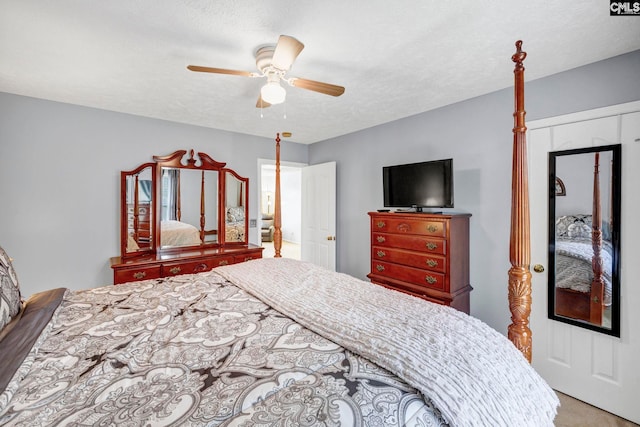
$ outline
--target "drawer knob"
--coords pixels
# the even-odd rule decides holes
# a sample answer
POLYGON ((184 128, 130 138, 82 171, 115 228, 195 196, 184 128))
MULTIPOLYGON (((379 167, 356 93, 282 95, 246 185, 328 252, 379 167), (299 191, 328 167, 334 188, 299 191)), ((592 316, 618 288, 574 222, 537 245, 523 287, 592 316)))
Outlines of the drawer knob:
POLYGON ((431 259, 427 259, 426 262, 426 264, 430 267, 434 267, 438 266, 438 262, 435 260, 431 259))
POLYGON ((133 275, 134 278, 137 279, 144 279, 142 278, 146 277, 146 272, 142 271, 140 272, 135 272, 133 275))
POLYGON ((248 256, 244 258, 245 263, 247 261, 249 261, 253 259, 253 257, 249 256, 248 256))
POLYGON ((437 282, 437 279, 434 277, 429 275, 425 277, 426 282, 430 283, 428 284, 433 284, 437 282))
POLYGON ((432 250, 436 249, 439 246, 435 243, 431 242, 427 242, 426 245, 427 249, 432 250))
POLYGON ((224 260, 220 261, 218 265, 220 266, 224 266, 229 264, 229 261, 227 260, 224 260))
POLYGON ((378 221, 377 223, 377 227, 380 228, 384 228, 386 225, 387 224, 383 221, 378 221))
POLYGON ((198 264, 194 269, 194 272, 199 272, 206 271, 208 268, 206 264, 204 263, 200 263, 202 264, 198 264))
POLYGON ((170 273, 175 275, 179 273, 180 273, 181 269, 182 268, 175 266, 177 267, 174 267, 170 269, 170 273))
POLYGON ((386 256, 386 253, 384 251, 380 250, 377 251, 377 256, 382 258, 386 256))
POLYGON ((381 272, 385 270, 384 266, 382 265, 378 265, 380 264, 376 265, 376 267, 377 271, 381 272))
POLYGON ((438 231, 438 226, 436 225, 430 224, 427 226, 427 230, 432 233, 438 231))
POLYGON ((384 243, 386 240, 384 236, 377 236, 376 240, 377 240, 378 243, 384 243))

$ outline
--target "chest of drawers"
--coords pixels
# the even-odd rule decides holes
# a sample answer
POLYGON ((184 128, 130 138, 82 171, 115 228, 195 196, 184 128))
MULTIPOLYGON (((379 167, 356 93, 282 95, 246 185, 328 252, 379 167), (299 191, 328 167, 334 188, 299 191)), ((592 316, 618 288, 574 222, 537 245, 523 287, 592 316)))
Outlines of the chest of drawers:
POLYGON ((419 297, 434 302, 451 306, 468 314, 470 309, 470 293, 472 288, 469 282, 469 222, 470 214, 446 214, 400 213, 392 212, 388 213, 370 212, 371 230, 371 271, 368 277, 374 283, 419 297))

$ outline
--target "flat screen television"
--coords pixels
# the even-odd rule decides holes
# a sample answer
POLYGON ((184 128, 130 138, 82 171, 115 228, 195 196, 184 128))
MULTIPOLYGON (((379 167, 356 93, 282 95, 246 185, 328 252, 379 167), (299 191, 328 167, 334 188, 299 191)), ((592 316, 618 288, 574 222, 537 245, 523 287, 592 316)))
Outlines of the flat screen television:
POLYGON ((383 183, 384 207, 413 208, 417 211, 422 211, 422 208, 454 208, 453 189, 453 159, 448 159, 383 167, 383 183))

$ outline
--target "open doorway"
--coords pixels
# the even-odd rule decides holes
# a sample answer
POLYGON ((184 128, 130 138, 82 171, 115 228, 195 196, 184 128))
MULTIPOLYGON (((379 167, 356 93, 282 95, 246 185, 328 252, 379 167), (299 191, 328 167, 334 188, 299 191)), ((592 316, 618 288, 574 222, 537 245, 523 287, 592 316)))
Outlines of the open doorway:
MULTIPOLYGON (((281 164, 280 171, 281 197, 281 220, 282 242, 281 255, 286 258, 301 259, 301 213, 302 169, 305 165, 291 164, 281 164)), ((275 202, 275 162, 268 160, 259 160, 260 173, 259 204, 260 208, 258 225, 259 229, 260 244, 264 247, 263 258, 273 257, 275 252, 273 246, 273 217, 275 202)))

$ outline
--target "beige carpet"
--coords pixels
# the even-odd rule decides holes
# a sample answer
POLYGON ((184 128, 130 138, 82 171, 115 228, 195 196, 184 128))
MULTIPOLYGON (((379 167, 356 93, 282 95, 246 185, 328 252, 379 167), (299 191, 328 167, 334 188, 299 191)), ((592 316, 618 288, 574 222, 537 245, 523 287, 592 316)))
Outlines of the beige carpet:
MULTIPOLYGON (((281 256, 286 258, 297 259, 301 259, 300 250, 300 244, 291 243, 283 240, 281 250, 281 256)), ((270 258, 274 256, 275 252, 273 245, 273 242, 261 242, 264 249, 262 256, 264 258, 270 258)))
POLYGON ((627 427, 638 426, 638 424, 623 419, 607 412, 564 394, 556 392, 559 397, 561 404, 555 422, 555 427, 627 427))

